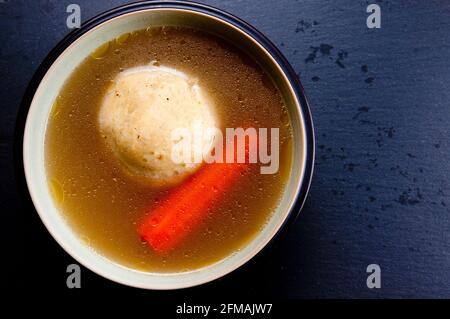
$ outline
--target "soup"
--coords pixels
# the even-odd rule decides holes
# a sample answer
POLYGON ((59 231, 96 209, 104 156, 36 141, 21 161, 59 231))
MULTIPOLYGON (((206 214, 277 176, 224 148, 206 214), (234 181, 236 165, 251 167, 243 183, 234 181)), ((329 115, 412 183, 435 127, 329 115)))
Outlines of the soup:
MULTIPOLYGON (((244 247, 262 229, 277 207, 283 194, 291 167, 292 149, 292 136, 289 116, 280 92, 261 66, 245 53, 223 39, 199 30, 177 27, 156 27, 123 35, 101 46, 81 63, 69 77, 55 101, 48 120, 45 144, 45 159, 48 183, 55 202, 66 220, 82 241, 100 254, 119 264, 142 271, 163 272, 185 271, 195 269, 217 262, 244 247), (171 72, 176 76, 183 74, 196 79, 196 83, 207 95, 208 103, 214 106, 214 118, 219 129, 246 127, 279 129, 279 168, 274 174, 261 174, 261 163, 247 164, 245 174, 239 174, 230 184, 218 183, 226 188, 199 190, 192 201, 193 208, 213 192, 221 193, 219 199, 207 207, 201 220, 193 227, 172 247, 163 252, 153 249, 139 232, 139 226, 168 198, 177 196, 185 183, 191 183, 186 189, 192 189, 192 180, 210 164, 203 163, 189 170, 176 171, 177 178, 161 184, 150 182, 128 166, 135 165, 134 159, 129 161, 129 152, 123 155, 116 139, 112 143, 108 124, 118 118, 105 122, 99 122, 99 118, 111 116, 113 109, 103 110, 104 105, 113 105, 112 98, 124 98, 125 90, 116 89, 120 77, 133 75, 128 70, 139 70, 147 72, 144 78, 136 78, 137 83, 156 83, 171 72), (163 73, 149 73, 150 69, 135 69, 150 65, 163 73), (110 100, 104 98, 113 94, 110 100)), ((152 139, 163 139, 158 134, 166 126, 149 123, 152 127, 152 139)), ((147 172, 154 172, 147 166, 148 156, 135 167, 144 167, 147 172)), ((135 105, 135 94, 126 93, 130 96, 124 105, 135 105)), ((128 152, 133 143, 125 143, 128 152)), ((151 151, 152 158, 161 156, 151 151)), ((196 116, 204 116, 205 112, 197 112, 196 116)), ((180 94, 178 88, 170 94, 180 94)), ((159 97, 170 103, 169 97, 159 97)), ((153 174, 154 179, 162 176, 153 174)))

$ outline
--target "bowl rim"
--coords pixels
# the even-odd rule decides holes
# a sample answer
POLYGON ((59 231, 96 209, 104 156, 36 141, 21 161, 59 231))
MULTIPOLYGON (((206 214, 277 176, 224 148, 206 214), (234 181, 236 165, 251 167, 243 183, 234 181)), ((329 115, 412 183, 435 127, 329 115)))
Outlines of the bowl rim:
MULTIPOLYGON (((33 204, 25 175, 23 150, 25 128, 28 112, 35 94, 46 73, 62 53, 75 41, 90 30, 103 23, 114 18, 130 13, 155 9, 181 9, 205 14, 214 18, 227 22, 248 35, 266 50, 279 66, 286 77, 297 100, 304 128, 304 141, 306 142, 304 158, 304 169, 298 190, 294 198, 293 203, 277 231, 270 237, 267 243, 249 258, 245 260, 236 267, 218 276, 205 281, 189 285, 182 285, 178 287, 165 289, 184 288, 209 282, 221 277, 241 267, 251 259, 265 251, 286 228, 293 223, 304 205, 311 183, 314 165, 315 147, 314 129, 309 104, 297 74, 287 60, 275 45, 263 34, 248 23, 225 11, 206 5, 188 1, 142 1, 123 5, 104 12, 85 22, 79 29, 75 29, 63 38, 50 52, 39 66, 28 86, 22 100, 16 122, 14 145, 15 173, 18 189, 23 198, 25 206, 33 211, 37 210, 33 204)), ((163 289, 165 288, 152 288, 132 285, 122 281, 118 281, 98 272, 80 261, 68 251, 67 252, 76 260, 94 272, 115 282, 140 288, 155 289, 163 289)))

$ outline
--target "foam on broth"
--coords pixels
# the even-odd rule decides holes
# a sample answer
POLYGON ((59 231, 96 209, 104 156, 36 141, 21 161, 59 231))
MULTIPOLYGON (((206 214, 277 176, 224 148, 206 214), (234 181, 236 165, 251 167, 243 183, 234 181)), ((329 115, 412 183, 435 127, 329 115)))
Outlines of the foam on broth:
POLYGON ((286 108, 278 90, 260 66, 244 53, 221 38, 195 30, 185 28, 163 27, 140 31, 123 35, 99 48, 83 61, 69 77, 54 104, 48 122, 45 145, 46 165, 49 186, 55 201, 69 224, 84 242, 101 254, 116 262, 132 268, 147 271, 181 271, 195 269, 215 262, 231 254, 244 246, 257 234, 276 208, 283 193, 291 166, 291 128, 286 108), (124 172, 123 168, 101 137, 96 120, 100 104, 110 82, 121 70, 147 64, 153 60, 197 77, 200 85, 208 91, 215 103, 222 127, 240 127, 244 125, 280 129, 280 171, 272 175, 260 175, 259 164, 253 164, 250 173, 242 177, 224 197, 220 204, 210 209, 207 220, 180 245, 166 255, 155 254, 139 237, 136 230, 139 222, 167 191, 153 188, 140 182, 124 172))

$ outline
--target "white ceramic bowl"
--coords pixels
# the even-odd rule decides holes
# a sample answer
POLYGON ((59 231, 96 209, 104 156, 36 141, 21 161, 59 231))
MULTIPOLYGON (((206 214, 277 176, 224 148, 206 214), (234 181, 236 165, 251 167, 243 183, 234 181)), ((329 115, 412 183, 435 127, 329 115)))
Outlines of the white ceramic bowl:
POLYGON ((311 120, 307 103, 298 80, 289 65, 276 48, 263 36, 253 28, 235 17, 214 8, 196 4, 181 2, 142 2, 114 9, 91 20, 63 40, 50 54, 40 68, 33 82, 40 83, 36 86, 31 85, 28 93, 33 96, 27 116, 23 138, 23 161, 27 185, 34 205, 41 219, 50 233, 63 248, 67 252, 80 263, 100 275, 116 282, 131 286, 150 289, 174 289, 198 285, 218 278, 241 266, 267 245, 287 220, 291 213, 296 216, 305 199, 311 179, 314 154, 314 140, 311 120), (44 144, 47 122, 53 102, 65 81, 77 65, 100 45, 124 33, 159 25, 183 25, 206 30, 215 33, 232 41, 254 56, 266 69, 276 81, 287 103, 294 133, 294 141, 293 164, 288 184, 280 204, 262 231, 250 242, 240 250, 222 260, 206 267, 186 272, 162 273, 145 272, 125 267, 103 256, 82 242, 78 236, 67 223, 53 202, 48 186, 44 162, 44 144))

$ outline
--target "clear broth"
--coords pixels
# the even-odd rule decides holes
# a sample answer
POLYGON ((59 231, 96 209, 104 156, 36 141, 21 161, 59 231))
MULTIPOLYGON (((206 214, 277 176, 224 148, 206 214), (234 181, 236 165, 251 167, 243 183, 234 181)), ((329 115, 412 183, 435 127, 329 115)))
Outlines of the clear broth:
POLYGON ((69 224, 85 243, 101 254, 120 264, 139 270, 158 272, 185 271, 199 268, 220 260, 245 246, 262 228, 275 210, 282 196, 291 167, 291 129, 288 114, 280 93, 263 69, 245 53, 218 37, 196 30, 186 28, 160 27, 126 34, 100 47, 80 64, 65 83, 56 100, 50 115, 47 128, 45 146, 47 176, 54 199, 69 224), (178 69, 199 79, 199 83, 213 99, 224 127, 240 127, 245 123, 254 127, 280 127, 280 171, 272 175, 260 175, 258 164, 253 164, 250 173, 243 176, 223 198, 222 202, 210 210, 206 221, 181 244, 167 254, 162 255, 153 252, 148 245, 140 240, 136 230, 138 223, 168 190, 155 189, 129 176, 101 137, 97 125, 97 115, 102 98, 111 80, 124 69, 149 63, 155 60, 161 64, 178 69))

